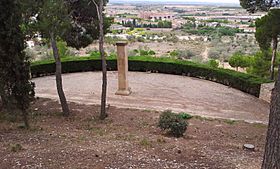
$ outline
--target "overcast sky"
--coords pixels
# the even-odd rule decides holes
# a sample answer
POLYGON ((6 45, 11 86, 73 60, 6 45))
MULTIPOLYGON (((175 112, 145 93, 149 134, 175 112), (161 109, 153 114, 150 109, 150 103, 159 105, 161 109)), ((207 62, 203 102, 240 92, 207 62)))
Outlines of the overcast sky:
POLYGON ((206 2, 210 3, 208 2, 212 3, 210 2, 215 3, 234 3, 239 4, 239 0, 110 0, 110 2, 121 2, 119 1, 124 2, 124 1, 127 2, 139 1, 154 2, 183 2, 181 3, 186 2, 206 2))

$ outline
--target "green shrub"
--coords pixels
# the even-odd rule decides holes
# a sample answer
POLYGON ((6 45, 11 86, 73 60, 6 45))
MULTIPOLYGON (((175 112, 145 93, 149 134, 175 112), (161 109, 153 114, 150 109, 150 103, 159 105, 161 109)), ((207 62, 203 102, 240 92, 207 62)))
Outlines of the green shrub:
POLYGON ((250 67, 251 63, 252 65, 252 61, 251 57, 243 55, 242 53, 238 52, 236 54, 235 52, 231 58, 230 58, 229 62, 230 66, 231 66, 238 69, 239 67, 243 68, 250 67))
POLYGON ((151 55, 155 55, 157 53, 155 51, 151 50, 149 50, 148 54, 151 55))
POLYGON ((168 110, 166 111, 164 111, 160 116, 159 123, 158 125, 161 129, 166 131, 170 134, 175 137, 182 137, 185 132, 187 128, 188 124, 179 114, 172 113, 172 111, 168 110))
POLYGON ((187 120, 192 118, 193 116, 187 113, 182 112, 178 114, 180 115, 179 116, 183 119, 187 120))
MULTIPOLYGON (((221 68, 212 68, 208 65, 196 63, 188 61, 176 60, 168 58, 159 58, 144 56, 136 56, 132 57, 129 57, 129 70, 132 71, 144 72, 149 71, 156 71, 160 73, 179 75, 185 74, 191 77, 201 78, 207 80, 213 81, 219 83, 238 89, 244 92, 248 93, 257 97, 259 96, 260 88, 261 84, 271 82, 271 81, 252 75, 221 68)), ((69 73, 91 71, 101 71, 101 61, 99 58, 91 57, 67 57, 62 59, 63 73, 69 73)), ((31 68, 32 76, 37 77, 49 75, 55 73, 55 67, 54 60, 45 60, 41 61, 33 62, 31 68)), ((107 67, 109 71, 117 71, 117 63, 116 58, 108 57, 107 60, 108 60, 107 67)))
POLYGON ((156 51, 150 50, 144 50, 140 49, 139 52, 140 56, 149 56, 157 54, 154 52, 156 51))
MULTIPOLYGON (((272 53, 271 49, 268 51, 260 51, 255 54, 251 59, 251 65, 247 71, 247 72, 261 77, 268 78, 270 77, 270 73, 271 59, 272 53)), ((276 59, 275 68, 280 64, 280 54, 278 51, 276 59)), ((279 71, 275 71, 276 74, 279 71)))
POLYGON ((98 51, 93 51, 91 52, 90 53, 90 57, 99 58, 100 58, 100 52, 98 51))
POLYGON ((69 55, 69 50, 67 46, 67 43, 63 41, 58 41, 57 44, 57 49, 58 47, 59 54, 61 58, 66 57, 69 55))
POLYGON ((170 52, 170 56, 175 57, 177 57, 179 54, 178 50, 172 50, 174 51, 170 52))
POLYGON ((189 59, 195 56, 195 55, 192 51, 188 50, 175 50, 171 52, 170 51, 170 56, 173 57, 175 57, 179 59, 189 59))
POLYGON ((208 65, 213 68, 218 68, 219 64, 216 60, 212 59, 211 58, 208 62, 208 65))

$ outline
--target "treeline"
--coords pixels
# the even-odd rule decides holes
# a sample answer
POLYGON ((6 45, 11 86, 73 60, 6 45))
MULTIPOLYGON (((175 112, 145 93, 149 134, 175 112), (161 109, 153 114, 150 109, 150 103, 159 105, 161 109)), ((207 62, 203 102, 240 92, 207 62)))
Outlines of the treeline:
MULTIPOLYGON (((243 54, 240 52, 238 52, 232 55, 229 60, 229 64, 237 70, 240 68, 246 69, 247 73, 254 75, 256 75, 268 79, 271 75, 271 61, 272 51, 271 49, 267 51, 259 51, 255 54, 253 55, 249 55, 243 54)), ((280 64, 280 55, 278 52, 274 65, 275 67, 280 64)), ((274 77, 277 73, 274 72, 274 77)))
POLYGON ((183 24, 182 28, 184 32, 191 34, 205 36, 211 36, 216 35, 220 37, 223 36, 235 36, 236 33, 241 33, 242 31, 236 28, 224 27, 226 26, 220 26, 220 24, 214 27, 206 26, 205 24, 197 25, 194 23, 188 23, 184 25, 183 24))
POLYGON ((122 25, 126 27, 135 28, 172 28, 172 22, 170 21, 160 21, 153 23, 152 22, 148 23, 140 23, 136 21, 138 20, 134 19, 131 21, 122 21, 122 25))
POLYGON ((247 56, 240 53, 236 53, 230 58, 229 62, 232 67, 236 67, 246 68, 247 72, 256 75, 263 77, 269 78, 274 81, 278 72, 274 70, 276 66, 280 64, 280 56, 278 51, 278 47, 280 32, 280 9, 271 9, 268 14, 261 18, 256 20, 256 32, 255 36, 260 48, 259 52, 252 56, 247 56))

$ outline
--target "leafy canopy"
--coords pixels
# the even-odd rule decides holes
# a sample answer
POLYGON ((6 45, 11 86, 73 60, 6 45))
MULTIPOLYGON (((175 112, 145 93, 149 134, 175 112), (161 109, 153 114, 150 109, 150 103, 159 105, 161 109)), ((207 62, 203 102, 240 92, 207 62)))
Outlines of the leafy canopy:
POLYGON ((252 13, 254 13, 258 11, 268 11, 273 7, 279 7, 280 3, 280 0, 240 0, 240 4, 243 8, 252 13))
POLYGON ((50 36, 52 33, 55 37, 59 36, 63 36, 63 35, 70 26, 70 17, 68 13, 68 7, 64 0, 49 0, 43 2, 42 6, 39 10, 37 16, 38 14, 37 20, 36 27, 42 35, 42 36, 46 38, 50 38, 50 36))
POLYGON ((261 49, 266 50, 267 50, 270 48, 271 44, 273 38, 276 39, 280 36, 280 9, 271 9, 268 14, 261 18, 256 20, 256 33, 255 35, 257 40, 259 44, 261 49))
MULTIPOLYGON (((42 0, 22 0, 23 5, 27 11, 26 14, 27 21, 25 26, 28 30, 33 28, 33 33, 39 31, 44 37, 49 38, 50 32, 53 32, 56 37, 64 41, 66 41, 68 46, 74 47, 78 49, 87 46, 99 37, 98 18, 96 7, 92 1, 93 0, 50 0, 46 1, 42 0), (35 16, 35 20, 31 21, 35 16)), ((103 15, 105 21, 104 26, 105 33, 110 26, 112 22, 112 18, 107 18, 103 15)), ((95 0, 98 5, 100 0, 95 0)))
POLYGON ((244 68, 249 67, 251 64, 251 57, 242 55, 242 53, 238 52, 236 54, 235 52, 231 58, 230 58, 229 62, 230 66, 237 68, 239 67, 244 68))

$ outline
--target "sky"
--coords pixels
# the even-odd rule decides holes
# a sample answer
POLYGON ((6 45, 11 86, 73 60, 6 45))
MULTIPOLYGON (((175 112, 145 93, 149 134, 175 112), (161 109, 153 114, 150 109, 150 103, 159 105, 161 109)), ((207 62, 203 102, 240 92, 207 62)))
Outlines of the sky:
POLYGON ((232 3, 239 4, 239 0, 166 0, 168 1, 164 0, 110 0, 110 2, 131 2, 138 1, 153 2, 173 2, 178 3, 178 2, 182 3, 186 2, 187 3, 193 2, 197 3, 201 3, 205 2, 210 3, 232 3))

